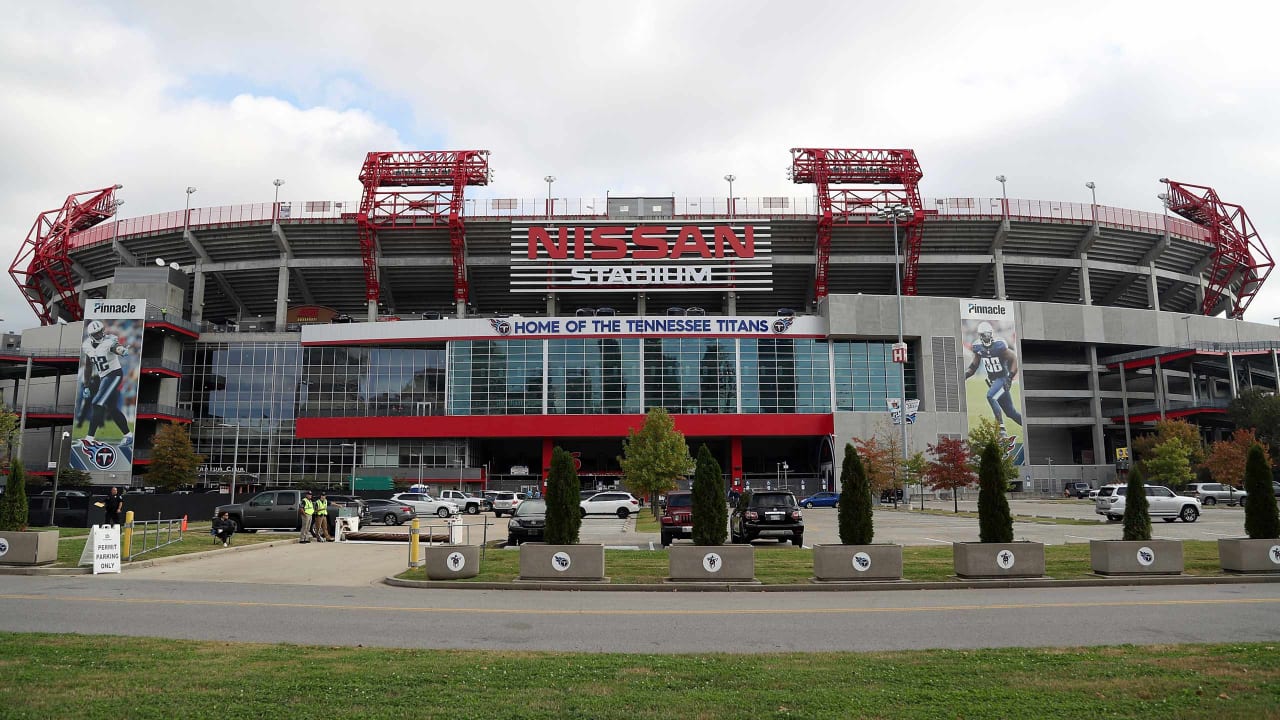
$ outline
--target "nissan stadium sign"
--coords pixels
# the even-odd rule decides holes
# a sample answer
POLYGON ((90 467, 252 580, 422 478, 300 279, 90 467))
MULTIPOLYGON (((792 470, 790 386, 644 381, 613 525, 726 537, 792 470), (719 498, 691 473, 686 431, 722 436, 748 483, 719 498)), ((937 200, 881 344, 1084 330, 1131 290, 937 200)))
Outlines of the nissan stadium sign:
POLYGON ((511 291, 516 292, 545 292, 764 291, 772 290, 772 273, 770 227, 768 221, 709 220, 704 222, 674 225, 558 225, 513 220, 511 240, 511 291))

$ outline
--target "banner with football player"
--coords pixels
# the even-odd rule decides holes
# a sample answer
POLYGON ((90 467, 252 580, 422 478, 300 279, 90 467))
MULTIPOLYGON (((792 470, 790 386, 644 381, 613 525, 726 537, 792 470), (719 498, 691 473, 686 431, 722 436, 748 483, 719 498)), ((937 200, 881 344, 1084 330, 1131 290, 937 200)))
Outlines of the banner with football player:
POLYGON ((1018 465, 1025 463, 1026 431, 1024 425, 1018 338, 1014 302, 993 300, 963 300, 962 305, 961 326, 968 426, 973 429, 982 418, 992 419, 1000 429, 1002 451, 1018 465))
POLYGON ((132 466, 146 300, 89 299, 86 308, 71 441, 70 464, 77 469, 87 471, 129 471, 132 466))

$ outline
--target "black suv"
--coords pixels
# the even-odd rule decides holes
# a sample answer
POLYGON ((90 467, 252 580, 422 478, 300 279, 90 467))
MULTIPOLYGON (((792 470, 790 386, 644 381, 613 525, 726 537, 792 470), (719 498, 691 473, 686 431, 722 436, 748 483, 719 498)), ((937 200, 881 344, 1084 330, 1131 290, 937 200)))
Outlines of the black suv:
POLYGON ((750 491, 741 496, 730 517, 730 536, 733 543, 749 543, 760 537, 774 537, 784 543, 788 537, 796 547, 802 544, 804 527, 802 513, 792 492, 785 491, 750 491))

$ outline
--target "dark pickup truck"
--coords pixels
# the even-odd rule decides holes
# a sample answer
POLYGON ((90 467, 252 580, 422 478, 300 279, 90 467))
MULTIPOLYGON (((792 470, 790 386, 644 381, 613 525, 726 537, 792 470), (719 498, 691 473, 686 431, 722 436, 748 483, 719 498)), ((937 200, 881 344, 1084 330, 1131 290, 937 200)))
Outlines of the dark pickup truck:
POLYGON ((214 508, 214 518, 226 511, 236 526, 236 532, 245 531, 252 532, 262 529, 299 530, 301 526, 301 516, 300 509, 303 492, 298 490, 272 490, 258 493, 246 502, 223 505, 214 508))

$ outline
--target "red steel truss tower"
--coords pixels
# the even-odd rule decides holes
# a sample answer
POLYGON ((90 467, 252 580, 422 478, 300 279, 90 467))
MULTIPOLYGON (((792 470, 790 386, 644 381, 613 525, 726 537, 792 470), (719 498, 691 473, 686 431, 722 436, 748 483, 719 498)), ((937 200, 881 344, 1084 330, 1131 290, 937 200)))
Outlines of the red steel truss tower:
POLYGON ((380 288, 377 264, 378 237, 381 232, 402 229, 447 226, 451 242, 455 300, 466 301, 469 295, 465 267, 465 227, 463 219, 464 188, 469 185, 483 186, 489 184, 488 150, 465 150, 461 151, 406 151, 369 152, 358 177, 364 188, 357 222, 366 280, 366 299, 375 301, 379 298, 380 288))
POLYGON ((72 235, 87 229, 113 216, 117 209, 115 193, 122 185, 114 185, 101 189, 82 192, 68 196, 61 207, 43 212, 39 215, 11 265, 9 273, 44 326, 54 323, 53 304, 60 303, 67 320, 82 320, 83 311, 76 293, 75 263, 70 256, 70 239, 72 235))
POLYGON ((817 260, 815 295, 819 300, 828 296, 828 271, 832 226, 889 226, 877 213, 884 208, 897 205, 909 208, 912 216, 898 224, 906 233, 905 267, 902 291, 904 295, 917 295, 918 264, 922 241, 924 213, 918 186, 923 174, 913 149, 836 149, 792 148, 792 181, 799 184, 815 183, 820 212, 817 229, 817 260), (855 187, 837 188, 833 185, 850 185, 855 187))
POLYGON ((1234 282, 1239 283, 1228 317, 1240 319, 1274 267, 1274 262, 1242 206, 1221 201, 1213 188, 1166 180, 1168 187, 1168 209, 1173 212, 1208 230, 1213 247, 1209 266, 1208 283, 1202 305, 1202 314, 1212 316, 1234 282))

